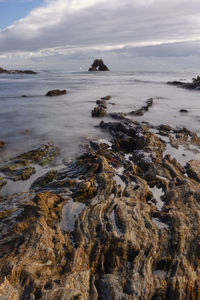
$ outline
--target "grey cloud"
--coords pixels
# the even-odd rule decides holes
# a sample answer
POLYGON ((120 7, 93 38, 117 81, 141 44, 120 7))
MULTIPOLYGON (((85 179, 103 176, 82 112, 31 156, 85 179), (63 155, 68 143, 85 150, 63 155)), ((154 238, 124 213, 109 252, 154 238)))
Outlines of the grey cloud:
POLYGON ((94 4, 85 8, 70 11, 66 5, 67 0, 56 0, 59 5, 63 4, 63 10, 53 11, 49 11, 52 1, 47 2, 46 8, 38 9, 36 13, 32 13, 23 20, 0 32, 0 53, 6 53, 10 52, 14 55, 19 51, 35 53, 31 59, 33 61, 45 59, 49 56, 53 60, 64 55, 70 59, 80 58, 95 52, 96 47, 101 55, 105 53, 108 56, 110 52, 120 54, 126 57, 133 56, 172 57, 181 56, 198 55, 200 51, 200 43, 196 41, 199 37, 200 27, 200 0, 194 0, 189 1, 183 0, 124 0, 123 2, 116 0, 110 0, 94 4), (106 49, 105 46, 110 46, 110 49, 106 49), (118 49, 120 44, 122 49, 118 49))

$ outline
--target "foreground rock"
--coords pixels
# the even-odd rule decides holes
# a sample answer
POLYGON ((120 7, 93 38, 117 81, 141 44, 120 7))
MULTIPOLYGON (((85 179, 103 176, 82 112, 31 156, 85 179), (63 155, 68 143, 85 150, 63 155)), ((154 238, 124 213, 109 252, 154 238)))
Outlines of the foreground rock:
POLYGON ((47 92, 46 96, 57 96, 65 94, 67 94, 67 91, 66 90, 62 90, 56 89, 58 90, 51 90, 47 92))
POLYGON ((200 76, 197 76, 197 78, 194 78, 193 77, 192 82, 185 83, 178 81, 176 81, 168 82, 169 85, 174 85, 180 87, 187 88, 185 89, 190 89, 199 90, 200 88, 200 76))
POLYGON ((37 74, 37 72, 30 70, 7 70, 0 67, 0 74, 4 74, 2 73, 9 74, 28 74, 32 75, 37 74))
POLYGON ((112 141, 92 141, 83 154, 58 171, 51 171, 39 178, 33 183, 29 194, 7 197, 1 200, 0 247, 0 299, 74 299, 92 300, 103 299, 107 300, 172 299, 200 299, 200 270, 199 266, 200 254, 200 217, 199 213, 200 193, 199 173, 195 161, 190 162, 186 167, 165 152, 168 138, 171 147, 185 146, 188 152, 191 145, 199 149, 200 141, 197 135, 186 129, 174 129, 163 124, 158 128, 134 122, 121 114, 118 121, 102 122, 98 126, 111 135, 112 141), (165 141, 160 134, 160 131, 165 132, 165 141))
POLYGON ((104 63, 102 59, 95 59, 93 63, 89 69, 88 71, 109 71, 109 69, 104 63))

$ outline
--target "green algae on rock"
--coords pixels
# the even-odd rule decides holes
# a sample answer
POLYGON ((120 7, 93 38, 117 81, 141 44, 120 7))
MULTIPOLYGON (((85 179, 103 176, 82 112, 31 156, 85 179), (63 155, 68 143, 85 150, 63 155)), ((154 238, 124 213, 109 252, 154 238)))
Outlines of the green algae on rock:
POLYGON ((15 180, 13 181, 26 180, 31 177, 31 175, 35 174, 35 168, 30 166, 30 163, 27 161, 22 159, 18 159, 7 163, 1 167, 0 166, 0 171, 10 179, 15 180))
POLYGON ((31 163, 40 164, 38 165, 44 166, 52 162, 55 158, 58 153, 58 148, 57 148, 50 142, 48 142, 37 146, 29 151, 28 151, 17 156, 16 158, 23 159, 24 159, 30 162, 31 163))

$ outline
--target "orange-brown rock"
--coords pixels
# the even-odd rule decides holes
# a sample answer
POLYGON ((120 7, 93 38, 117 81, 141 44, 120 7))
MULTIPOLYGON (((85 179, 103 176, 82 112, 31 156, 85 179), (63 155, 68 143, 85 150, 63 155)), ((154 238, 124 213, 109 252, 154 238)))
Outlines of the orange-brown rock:
MULTIPOLYGON (((69 163, 66 167, 54 172, 48 173, 32 184, 32 192, 22 196, 15 195, 3 199, 0 204, 4 212, 1 217, 0 236, 0 272, 1 276, 0 295, 3 299, 48 299, 119 300, 191 299, 195 300, 200 298, 200 216, 199 212, 200 194, 200 184, 196 177, 189 175, 189 168, 166 152, 166 141, 162 141, 162 136, 153 133, 150 126, 134 122, 121 115, 118 122, 101 122, 100 127, 112 135, 112 142, 91 143, 83 154, 69 163), (34 191, 40 191, 36 196, 34 191)), ((168 148, 172 144, 189 146, 193 142, 198 149, 198 138, 191 140, 192 132, 184 130, 178 133, 172 128, 168 130, 162 126, 168 137, 168 148)), ((188 165, 196 172, 191 160, 188 165)))
POLYGON ((65 90, 61 90, 57 89, 55 90, 51 90, 47 92, 46 96, 57 96, 65 94, 67 94, 67 91, 65 90))

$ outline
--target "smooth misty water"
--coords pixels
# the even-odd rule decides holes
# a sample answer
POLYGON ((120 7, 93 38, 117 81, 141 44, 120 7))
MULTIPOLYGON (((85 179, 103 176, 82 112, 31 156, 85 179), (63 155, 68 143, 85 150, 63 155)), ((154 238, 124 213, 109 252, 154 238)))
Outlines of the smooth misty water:
POLYGON ((154 106, 143 117, 132 117, 136 120, 141 121, 147 121, 153 124, 158 124, 162 123, 174 126, 183 126, 200 133, 200 91, 189 91, 171 86, 165 84, 169 80, 190 80, 198 74, 191 73, 143 72, 62 72, 46 72, 42 71, 39 75, 0 75, 0 140, 4 140, 7 144, 6 150, 1 153, 1 159, 12 156, 18 153, 26 150, 32 146, 47 140, 51 140, 61 148, 62 157, 70 158, 79 151, 79 144, 85 143, 89 140, 99 138, 103 138, 107 135, 94 126, 99 123, 100 119, 95 118, 91 118, 91 111, 96 104, 96 100, 106 95, 111 95, 113 99, 109 100, 116 105, 108 105, 108 112, 129 112, 143 105, 148 98, 154 97, 154 106), (46 92, 50 89, 67 89, 68 94, 57 97, 45 97, 46 92), (185 114, 178 113, 181 108, 187 109, 189 112, 185 114), (22 98, 23 94, 31 97, 22 98))

